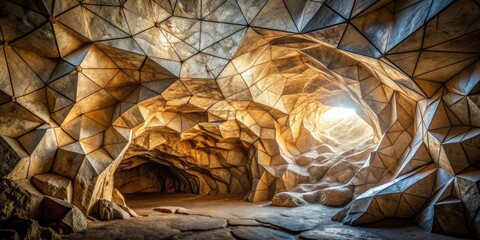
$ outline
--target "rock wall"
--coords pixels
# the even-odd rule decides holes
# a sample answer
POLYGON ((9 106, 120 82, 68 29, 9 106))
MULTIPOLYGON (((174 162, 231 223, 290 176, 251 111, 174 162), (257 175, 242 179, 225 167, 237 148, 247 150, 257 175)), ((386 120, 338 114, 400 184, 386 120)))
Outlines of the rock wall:
POLYGON ((480 8, 477 0, 392 1, 287 1, 273 0, 251 1, 159 1, 155 0, 90 2, 66 1, 0 1, 0 119, 1 151, 6 153, 1 161, 1 177, 29 181, 44 194, 66 199, 85 213, 90 213, 99 199, 112 199, 113 175, 123 159, 142 158, 170 164, 198 178, 200 193, 225 194, 248 193, 248 199, 254 201, 274 199, 274 203, 293 205, 317 202, 339 206, 355 199, 334 218, 349 224, 368 223, 391 217, 416 217, 419 224, 429 230, 451 234, 478 236, 479 162, 479 49, 477 44, 480 8), (352 149, 335 150, 324 145, 318 132, 312 130, 311 116, 323 111, 323 106, 352 107, 373 130, 373 139, 352 149), (460 226, 450 225, 444 220, 461 216, 466 222, 460 226))

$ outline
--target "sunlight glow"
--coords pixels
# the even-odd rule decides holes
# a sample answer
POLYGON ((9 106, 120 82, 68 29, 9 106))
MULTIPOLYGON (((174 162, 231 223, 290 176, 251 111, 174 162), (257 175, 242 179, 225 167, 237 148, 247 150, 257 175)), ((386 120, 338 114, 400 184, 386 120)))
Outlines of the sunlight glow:
POLYGON ((332 107, 330 108, 322 114, 322 118, 324 118, 324 120, 343 120, 351 117, 356 114, 355 109, 350 108, 338 107, 332 107))

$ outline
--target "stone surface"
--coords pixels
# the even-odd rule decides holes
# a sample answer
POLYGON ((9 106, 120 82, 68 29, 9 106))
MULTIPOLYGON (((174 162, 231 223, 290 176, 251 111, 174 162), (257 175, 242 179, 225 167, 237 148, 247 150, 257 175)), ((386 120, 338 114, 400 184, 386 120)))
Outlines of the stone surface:
MULTIPOLYGON (((56 233, 49 228, 41 227, 38 222, 32 219, 25 219, 16 217, 12 217, 7 221, 0 223, 0 229, 11 230, 5 232, 7 239, 10 235, 14 237, 10 239, 25 239, 27 240, 42 239, 48 240, 46 239, 58 240, 62 238, 56 233)), ((1 238, 3 239, 4 234, 1 238)))
POLYGON ((169 227, 163 222, 155 218, 149 218, 134 218, 125 220, 118 224, 119 222, 114 223, 114 221, 102 222, 98 222, 95 227, 91 227, 86 231, 82 231, 75 234, 64 237, 66 239, 76 239, 80 240, 87 239, 105 239, 105 235, 113 239, 125 240, 136 239, 154 240, 157 239, 167 239, 180 232, 180 231, 169 227))
POLYGON ((262 224, 255 220, 249 219, 229 219, 228 221, 228 225, 233 226, 258 226, 262 225, 262 224))
POLYGON ((244 201, 239 198, 215 196, 174 195, 148 194, 125 194, 126 200, 133 209, 145 217, 134 218, 116 221, 97 221, 89 223, 87 230, 67 236, 67 239, 103 239, 107 236, 116 239, 176 239, 191 238, 208 239, 212 238, 229 239, 237 236, 231 233, 235 229, 243 228, 240 234, 255 239, 272 239, 272 235, 289 238, 293 236, 297 240, 302 233, 310 238, 346 239, 352 235, 361 239, 398 239, 451 240, 456 239, 432 233, 414 225, 414 221, 408 220, 401 221, 393 219, 387 223, 381 222, 376 225, 371 225, 363 227, 354 227, 336 222, 331 220, 331 216, 337 212, 339 208, 331 208, 316 204, 295 208, 273 207, 264 203, 252 203, 244 201), (271 224, 260 223, 253 219, 263 217, 271 219, 280 218, 287 218, 292 222, 307 222, 312 220, 321 222, 314 229, 295 234, 271 224), (193 212, 189 215, 179 214, 166 214, 155 211, 152 206, 164 205, 173 201, 181 207, 188 207, 193 212), (198 221, 218 222, 218 228, 197 231, 184 228, 184 224, 198 225, 198 221), (228 223, 251 224, 256 223, 256 226, 234 226, 230 224, 221 226, 226 219, 228 223))
POLYGON ((280 0, 196 1, 67 1, 0 1, 2 12, 0 47, 0 151, 6 155, 0 163, 0 176, 20 180, 48 173, 54 173, 73 180, 73 204, 85 213, 90 213, 99 199, 111 199, 114 186, 129 192, 152 191, 246 196, 249 201, 265 201, 285 192, 293 193, 275 198, 276 205, 297 206, 306 203, 344 204, 353 199, 335 219, 353 225, 371 223, 387 218, 418 218, 421 225, 433 231, 444 231, 432 227, 435 205, 447 199, 459 200, 465 207, 464 211, 445 211, 452 218, 463 214, 469 235, 475 232, 476 208, 469 195, 471 187, 460 184, 465 173, 471 171, 477 178, 480 152, 479 50, 478 43, 480 6, 476 0, 438 1, 284 1, 280 0), (162 171, 144 171, 147 164, 162 166, 162 171), (352 192, 331 189, 339 186, 348 187, 352 192))
POLYGON ((218 230, 207 231, 201 232, 188 232, 175 235, 172 239, 177 239, 196 240, 233 240, 235 239, 230 232, 230 230, 226 229, 220 229, 218 230))
POLYGON ((353 194, 351 189, 347 187, 343 186, 341 187, 332 187, 321 190, 319 195, 321 203, 326 205, 329 206, 344 206, 350 202, 352 198, 353 194))
POLYGON ((321 229, 316 229, 303 232, 298 236, 302 239, 315 240, 325 240, 334 239, 338 240, 361 239, 381 239, 382 237, 366 231, 354 231, 349 229, 345 229, 340 227, 325 227, 321 229))
POLYGON ((102 220, 126 219, 130 218, 130 214, 122 209, 121 207, 117 205, 117 204, 105 199, 102 199, 97 202, 97 216, 102 220))
POLYGON ((62 233, 67 234, 76 232, 81 231, 87 228, 87 220, 85 216, 78 208, 71 204, 62 200, 50 197, 45 197, 43 201, 43 212, 49 214, 42 214, 42 222, 46 225, 51 226, 55 228, 60 229, 62 233))
POLYGON ((25 162, 28 163, 29 161, 28 157, 28 153, 21 149, 17 144, 14 139, 2 136, 0 139, 0 154, 2 157, 2 161, 0 161, 0 177, 6 177, 12 179, 21 179, 26 177, 28 169, 28 165, 26 166, 25 162))
POLYGON ((247 240, 262 239, 273 239, 292 240, 297 238, 293 235, 288 234, 284 232, 263 227, 236 227, 232 229, 232 234, 238 238, 247 240))
POLYGON ((161 219, 168 221, 167 225, 172 228, 177 229, 181 231, 203 231, 226 227, 227 224, 225 219, 216 219, 211 217, 191 215, 190 214, 188 218, 178 217, 183 215, 175 214, 177 215, 168 215, 161 219))
POLYGON ((319 224, 321 223, 321 220, 317 218, 301 218, 289 216, 279 215, 281 216, 266 216, 255 219, 258 221, 264 223, 270 224, 286 230, 292 232, 301 232, 315 228, 319 224))
POLYGON ((129 213, 131 217, 138 217, 138 214, 133 210, 126 205, 124 197, 118 190, 119 189, 114 188, 112 192, 112 202, 116 203, 118 205, 125 211, 129 213))
POLYGON ((284 193, 279 193, 275 195, 272 199, 272 205, 276 206, 289 207, 296 207, 303 206, 308 204, 303 198, 301 195, 295 193, 283 192, 284 193))
POLYGON ((24 218, 31 218, 38 217, 39 213, 40 213, 43 196, 38 192, 28 190, 22 187, 14 181, 2 178, 0 180, 0 202, 2 206, 0 209, 0 221, 4 221, 12 216, 16 216, 24 218))
POLYGON ((44 174, 33 176, 31 179, 32 184, 41 192, 46 195, 50 196, 64 200, 68 202, 72 202, 73 192, 73 187, 71 179, 54 174, 48 173, 49 174, 44 174))
POLYGON ((178 213, 176 212, 183 213, 188 212, 188 209, 182 207, 172 206, 160 206, 162 207, 157 207, 153 209, 156 211, 166 213, 178 213))

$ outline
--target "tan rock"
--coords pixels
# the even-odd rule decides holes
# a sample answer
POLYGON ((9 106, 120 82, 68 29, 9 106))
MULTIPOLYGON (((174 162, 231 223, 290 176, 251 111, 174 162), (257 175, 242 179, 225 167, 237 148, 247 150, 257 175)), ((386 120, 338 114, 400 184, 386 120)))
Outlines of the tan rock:
POLYGON ((287 192, 283 192, 275 195, 272 199, 272 205, 275 206, 292 207, 296 207, 303 206, 308 204, 303 198, 301 194, 297 193, 287 192))
POLYGON ((324 189, 319 191, 319 194, 320 202, 325 205, 330 206, 338 207, 339 206, 343 206, 347 204, 352 200, 353 194, 352 190, 349 187, 345 186, 341 186, 339 187, 332 187, 324 189))
POLYGON ((45 224, 50 225, 57 227, 62 230, 63 233, 70 233, 84 230, 87 226, 87 221, 85 216, 78 208, 71 204, 62 200, 50 197, 45 197, 43 203, 43 212, 49 214, 43 214, 42 220, 45 224))
POLYGON ((112 202, 116 203, 118 205, 125 211, 129 213, 131 217, 138 217, 138 214, 133 210, 126 205, 125 199, 118 189, 114 188, 112 192, 112 202))
POLYGON ((73 187, 72 180, 68 178, 56 174, 50 173, 45 174, 37 175, 31 178, 32 184, 41 192, 46 195, 61 199, 68 202, 72 202, 73 191, 73 187))
POLYGON ((119 206, 117 204, 105 199, 100 199, 97 203, 97 207, 96 212, 97 210, 97 216, 102 220, 107 220, 122 219, 126 219, 130 218, 130 214, 125 211, 119 206))

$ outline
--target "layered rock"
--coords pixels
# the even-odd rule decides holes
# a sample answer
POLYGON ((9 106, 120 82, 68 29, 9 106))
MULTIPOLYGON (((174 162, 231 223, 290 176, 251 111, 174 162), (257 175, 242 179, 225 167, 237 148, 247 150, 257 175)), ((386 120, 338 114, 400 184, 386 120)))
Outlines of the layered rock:
MULTIPOLYGON (((143 158, 195 176, 198 180, 198 192, 204 194, 247 194, 250 201, 283 199, 287 202, 320 202, 337 205, 355 199, 335 218, 346 223, 366 223, 390 217, 416 217, 422 226, 435 231, 460 234, 477 232, 478 208, 470 194, 473 184, 463 185, 465 181, 476 182, 480 151, 478 71, 480 67, 477 39, 479 34, 477 21, 480 8, 475 0, 441 1, 371 1, 361 4, 356 1, 253 1, 229 1, 200 5, 201 1, 183 1, 179 4, 146 0, 114 3, 106 9, 103 4, 56 1, 52 4, 19 2, 0 0, 2 12, 0 47, 0 149, 5 156, 0 162, 1 176, 28 182, 32 177, 42 191, 68 199, 68 184, 49 184, 44 174, 54 174, 70 179, 73 185, 72 203, 85 213, 90 213, 99 199, 111 200, 114 174, 123 158, 127 169, 131 159, 143 158), (372 130, 373 136, 355 146, 341 147, 329 133, 319 129, 316 121, 331 107, 350 107, 372 130), (455 232, 447 227, 438 215, 454 217, 464 215, 468 231, 455 232)), ((22 194, 20 212, 30 209, 29 199, 22 194)), ((364 134, 352 126, 351 133, 353 139, 364 134)))

